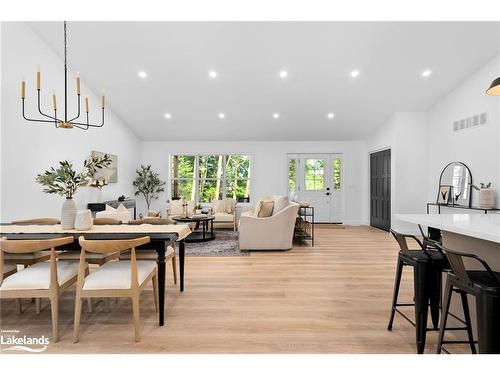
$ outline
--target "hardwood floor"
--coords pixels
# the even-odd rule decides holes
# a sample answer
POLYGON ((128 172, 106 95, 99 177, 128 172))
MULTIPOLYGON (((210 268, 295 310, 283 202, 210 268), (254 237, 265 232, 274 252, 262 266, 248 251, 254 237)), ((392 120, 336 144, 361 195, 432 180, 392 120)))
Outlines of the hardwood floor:
MULTIPOLYGON (((111 301, 109 314, 101 301, 91 314, 83 308, 79 344, 72 343, 74 300, 74 291, 64 294, 60 303, 60 342, 49 344, 48 353, 416 353, 414 327, 397 315, 392 332, 387 331, 397 252, 397 244, 387 232, 368 227, 347 227, 343 229, 323 225, 316 228, 317 241, 315 247, 299 246, 284 252, 252 252, 249 257, 187 257, 186 262, 186 289, 182 295, 172 281, 171 267, 167 267, 168 275, 166 322, 164 327, 158 327, 152 294, 146 291, 141 295, 141 311, 142 337, 139 343, 134 342, 132 308, 130 300, 111 301)), ((50 308, 44 300, 42 312, 36 316, 34 303, 25 302, 25 313, 18 315, 15 301, 2 301, 0 322, 2 330, 15 329, 28 336, 51 335, 50 308)), ((401 301, 412 301, 412 271, 403 275, 401 301)), ((428 332, 426 352, 434 353, 437 333, 428 332)))

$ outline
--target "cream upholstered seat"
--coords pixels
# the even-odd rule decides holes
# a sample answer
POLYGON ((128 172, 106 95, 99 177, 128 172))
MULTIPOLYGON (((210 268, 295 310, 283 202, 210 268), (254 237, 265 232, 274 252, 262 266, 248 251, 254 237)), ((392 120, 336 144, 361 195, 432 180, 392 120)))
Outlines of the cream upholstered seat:
MULTIPOLYGON (((76 281, 78 273, 76 270, 80 271, 84 274, 88 274, 88 267, 86 263, 78 264, 78 268, 75 268, 76 262, 66 261, 57 262, 57 256, 56 247, 68 244, 73 243, 74 239, 71 235, 67 237, 42 240, 9 240, 5 238, 0 239, 0 267, 4 268, 4 254, 24 254, 38 252, 46 249, 50 249, 50 262, 37 263, 7 277, 0 273, 0 299, 11 298, 29 298, 36 298, 37 302, 37 313, 38 311, 40 298, 49 298, 51 303, 51 307, 53 338, 54 343, 59 340, 58 319, 58 309, 59 297, 62 292, 69 287, 76 281)), ((22 313, 22 307, 19 303, 19 309, 22 313)))
MULTIPOLYGON (((239 248, 246 250, 286 250, 292 248, 294 229, 298 211, 300 206, 293 202, 289 202, 287 206, 276 212, 273 211, 271 216, 267 217, 260 217, 254 212, 250 211, 242 213, 239 223, 239 248)), ((274 199, 275 203, 278 200, 274 199)))
POLYGON ((213 201, 211 205, 211 213, 215 218, 213 222, 214 226, 221 228, 232 228, 235 232, 237 228, 236 211, 236 199, 229 198, 225 198, 225 199, 213 201))
POLYGON ((75 302, 74 331, 74 343, 78 342, 79 338, 82 299, 90 297, 126 297, 131 298, 133 310, 135 337, 136 342, 140 340, 140 313, 139 304, 140 293, 146 286, 148 281, 152 281, 155 306, 158 310, 158 285, 156 267, 155 263, 151 261, 137 261, 135 248, 151 241, 148 236, 126 240, 85 240, 82 235, 79 239, 81 247, 80 260, 75 302), (86 277, 85 268, 86 253, 103 253, 120 252, 131 249, 131 260, 110 262, 100 267, 93 273, 86 277))
MULTIPOLYGON (((114 289, 131 289, 131 261, 118 261, 116 262, 110 262, 105 264, 85 278, 83 286, 83 290, 114 289)), ((142 285, 147 278, 156 268, 156 263, 152 261, 142 260, 137 260, 137 273, 138 283, 142 285)))
MULTIPOLYGON (((9 290, 42 289, 49 289, 50 285, 50 262, 43 262, 35 264, 16 273, 5 279, 0 287, 0 291, 9 290)), ((78 261, 57 261, 57 273, 59 286, 63 285, 71 279, 76 277, 78 273, 78 261)))

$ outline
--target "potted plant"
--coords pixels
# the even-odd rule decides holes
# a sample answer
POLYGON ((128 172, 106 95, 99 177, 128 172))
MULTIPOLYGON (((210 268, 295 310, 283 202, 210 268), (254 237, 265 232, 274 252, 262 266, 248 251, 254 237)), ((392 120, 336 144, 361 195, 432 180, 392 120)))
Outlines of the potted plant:
POLYGON ((480 186, 478 187, 475 185, 471 185, 474 189, 479 191, 479 207, 484 208, 494 208, 495 204, 496 190, 491 187, 492 186, 491 182, 487 183, 480 183, 480 186))
POLYGON ((165 182, 161 180, 158 173, 152 171, 151 165, 146 165, 148 166, 141 165, 140 169, 136 170, 136 178, 133 182, 133 186, 136 188, 135 195, 142 194, 146 202, 148 212, 150 210, 150 206, 153 199, 158 199, 160 193, 164 191, 165 182))
POLYGON ((195 213, 198 215, 202 213, 202 207, 201 203, 198 203, 195 208, 195 213))
POLYGON ((59 162, 59 167, 56 169, 53 167, 41 174, 37 175, 35 180, 44 187, 43 192, 50 194, 56 194, 67 197, 62 207, 61 216, 61 225, 62 229, 74 229, 76 213, 76 206, 73 200, 73 197, 79 187, 88 185, 90 179, 94 176, 98 169, 111 165, 111 160, 106 153, 104 156, 100 157, 91 156, 85 160, 82 171, 77 173, 74 169, 72 163, 66 160, 59 162))

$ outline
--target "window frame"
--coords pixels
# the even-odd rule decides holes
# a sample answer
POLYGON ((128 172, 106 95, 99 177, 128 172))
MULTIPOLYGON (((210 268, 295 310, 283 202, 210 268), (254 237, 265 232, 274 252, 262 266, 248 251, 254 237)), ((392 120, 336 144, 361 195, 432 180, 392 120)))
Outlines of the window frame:
MULTIPOLYGON (((175 178, 171 175, 172 169, 172 165, 174 156, 194 156, 194 170, 192 179, 194 184, 195 196, 194 201, 203 205, 207 205, 212 202, 200 202, 200 183, 201 179, 199 173, 199 161, 201 156, 222 156, 223 158, 222 162, 224 166, 222 169, 222 175, 220 179, 212 177, 205 178, 205 181, 214 181, 221 180, 221 194, 222 198, 226 198, 227 191, 226 186, 228 180, 226 178, 226 169, 225 167, 228 156, 246 156, 249 162, 248 173, 248 177, 244 178, 237 178, 236 181, 249 181, 250 184, 248 202, 237 202, 240 204, 251 204, 253 201, 253 154, 244 152, 238 153, 234 152, 228 153, 214 153, 206 152, 208 153, 177 152, 169 155, 169 163, 168 167, 169 175, 168 194, 170 202, 172 199, 172 185, 175 180, 182 181, 191 181, 191 178, 187 178, 183 177, 175 178)), ((214 197, 214 199, 219 199, 218 197, 214 197)))

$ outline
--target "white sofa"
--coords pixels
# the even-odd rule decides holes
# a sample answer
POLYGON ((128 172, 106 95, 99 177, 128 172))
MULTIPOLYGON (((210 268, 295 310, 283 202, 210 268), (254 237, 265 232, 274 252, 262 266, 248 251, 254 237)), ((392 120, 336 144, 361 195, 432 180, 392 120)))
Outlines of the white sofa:
POLYGON ((213 224, 214 222, 214 227, 221 228, 232 228, 235 232, 237 228, 236 213, 236 206, 237 202, 236 199, 227 198, 219 201, 212 202, 210 207, 211 213, 215 218, 213 224), (220 204, 215 203, 220 201, 220 204))
POLYGON ((298 204, 290 201, 287 206, 275 214, 269 217, 256 217, 254 211, 247 211, 242 213, 239 220, 239 246, 241 250, 286 250, 292 248, 293 237, 295 224, 299 208, 298 204))

